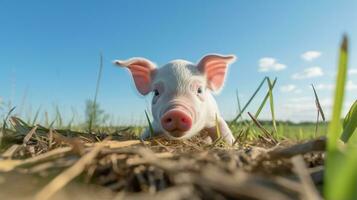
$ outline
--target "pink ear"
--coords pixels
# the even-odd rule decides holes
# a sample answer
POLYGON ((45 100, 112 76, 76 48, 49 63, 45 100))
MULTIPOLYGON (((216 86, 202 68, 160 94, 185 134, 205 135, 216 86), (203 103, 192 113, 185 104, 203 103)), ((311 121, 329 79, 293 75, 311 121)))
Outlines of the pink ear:
POLYGON ((113 62, 115 64, 123 67, 127 67, 130 71, 134 80, 137 90, 143 95, 144 95, 148 94, 151 90, 152 77, 154 72, 155 72, 156 68, 155 64, 143 58, 131 58, 131 59, 124 61, 117 60, 113 62))
POLYGON ((227 73, 228 65, 235 61, 236 57, 233 55, 221 56, 223 55, 208 55, 204 57, 203 57, 199 63, 198 65, 198 69, 203 73, 204 73, 207 79, 208 86, 212 91, 217 92, 223 87, 226 74, 227 73))

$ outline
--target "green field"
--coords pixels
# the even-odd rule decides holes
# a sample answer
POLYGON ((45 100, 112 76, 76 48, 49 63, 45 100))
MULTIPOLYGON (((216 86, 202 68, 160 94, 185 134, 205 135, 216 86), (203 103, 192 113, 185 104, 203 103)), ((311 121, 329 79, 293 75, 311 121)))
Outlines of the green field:
MULTIPOLYGON (((0 196, 10 199, 62 199, 66 198, 87 199, 323 199, 357 199, 357 138, 356 134, 357 120, 357 100, 352 106, 346 116, 342 116, 343 99, 345 91, 348 54, 348 41, 345 35, 339 51, 340 56, 331 121, 324 121, 324 112, 321 108, 317 93, 315 92, 316 109, 318 122, 295 123, 276 120, 275 115, 273 90, 276 82, 266 76, 248 102, 237 109, 241 112, 229 124, 236 138, 235 144, 231 146, 224 143, 220 137, 211 144, 205 143, 200 137, 179 141, 171 141, 161 137, 151 138, 147 141, 138 140, 144 128, 139 126, 119 127, 104 124, 109 119, 96 100, 87 101, 86 120, 78 124, 74 118, 65 124, 60 110, 57 106, 55 116, 41 116, 40 109, 32 116, 22 119, 13 115, 15 108, 2 105, 3 118, 0 131, 0 196), (259 91, 265 94, 256 113, 247 113, 246 110, 259 91), (259 120, 260 113, 264 107, 270 108, 271 120, 259 120), (263 83, 268 85, 269 91, 261 91, 263 83), (241 118, 242 114, 248 114, 249 120, 241 118)), ((148 116, 148 126, 152 122, 148 116)), ((242 105, 238 97, 238 105, 242 105)))

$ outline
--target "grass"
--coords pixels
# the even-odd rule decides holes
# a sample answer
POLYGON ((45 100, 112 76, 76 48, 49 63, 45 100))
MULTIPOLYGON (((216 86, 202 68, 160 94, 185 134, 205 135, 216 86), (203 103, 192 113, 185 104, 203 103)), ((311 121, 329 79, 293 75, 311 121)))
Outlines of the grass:
POLYGON ((97 80, 95 93, 93 101, 92 106, 93 107, 90 113, 89 112, 88 127, 89 132, 91 132, 93 127, 96 126, 97 119, 99 114, 98 111, 99 109, 97 105, 97 100, 99 92, 100 84, 102 76, 103 66, 103 56, 101 52, 100 57, 99 71, 97 80))
POLYGON ((338 71, 334 98, 333 111, 331 122, 329 127, 328 136, 329 139, 328 144, 328 148, 329 152, 334 151, 337 149, 337 144, 342 128, 340 121, 341 123, 341 115, 343 106, 345 89, 347 75, 348 45, 348 41, 346 36, 344 36, 341 46, 340 51, 340 58, 338 67, 338 71))
POLYGON ((145 111, 145 115, 148 123, 150 134, 150 138, 152 138, 154 134, 154 132, 152 124, 150 119, 146 110, 145 111))
POLYGON ((237 121, 242 115, 245 111, 249 105, 253 100, 257 94, 263 86, 267 78, 266 76, 261 82, 258 87, 248 101, 243 108, 242 108, 240 113, 238 113, 238 115, 233 119, 231 123, 233 123, 237 121))
POLYGON ((357 121, 353 121, 356 117, 356 107, 353 105, 344 121, 344 126, 342 126, 341 119, 347 74, 348 64, 348 37, 344 35, 341 45, 339 53, 338 73, 337 76, 334 100, 333 112, 331 121, 329 125, 328 134, 327 156, 326 165, 326 171, 325 175, 326 183, 324 186, 324 192, 327 199, 355 199, 357 196, 357 170, 356 143, 350 143, 346 146, 341 144, 339 139, 342 132, 342 138, 345 143, 355 130, 357 126, 357 121))
POLYGON ((349 111, 344 119, 343 124, 343 132, 341 136, 341 140, 345 143, 347 143, 350 138, 356 129, 357 127, 357 101, 355 101, 353 105, 351 107, 349 111))
POLYGON ((273 125, 275 133, 277 132, 277 128, 276 124, 275 113, 274 102, 273 91, 274 85, 277 79, 276 77, 273 84, 270 79, 269 77, 267 80, 269 87, 269 92, 270 108, 272 120, 273 125))

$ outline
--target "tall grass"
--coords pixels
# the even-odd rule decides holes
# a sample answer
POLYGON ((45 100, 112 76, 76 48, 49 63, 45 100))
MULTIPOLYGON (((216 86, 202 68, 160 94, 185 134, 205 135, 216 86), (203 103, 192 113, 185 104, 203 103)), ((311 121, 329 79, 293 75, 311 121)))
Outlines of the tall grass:
POLYGON ((329 140, 328 141, 328 149, 330 153, 330 151, 334 151, 337 149, 337 145, 339 134, 340 136, 342 126, 341 125, 341 113, 342 113, 344 97, 345 89, 347 75, 347 71, 348 49, 348 41, 347 36, 344 36, 340 49, 340 54, 338 70, 335 92, 333 110, 331 121, 329 128, 328 135, 329 140))
POLYGON ((252 101, 260 90, 264 84, 267 78, 266 76, 261 82, 258 87, 248 101, 243 108, 242 108, 240 113, 238 113, 238 114, 231 122, 231 124, 234 123, 240 118, 247 108, 252 101))
POLYGON ((150 119, 146 110, 145 111, 145 115, 149 126, 150 138, 152 138, 154 136, 154 132, 152 124, 150 119))
POLYGON ((351 107, 349 111, 344 120, 343 125, 343 132, 341 136, 341 140, 346 143, 350 138, 356 129, 357 127, 357 100, 356 100, 351 107))
POLYGON ((98 113, 97 100, 98 97, 100 84, 102 75, 103 67, 103 56, 101 52, 100 54, 100 58, 99 69, 98 76, 97 80, 95 93, 92 105, 93 109, 92 107, 91 112, 87 113, 89 114, 88 125, 88 131, 91 132, 93 128, 96 124, 94 124, 98 121, 96 121, 98 113))
MULTIPOLYGON (((274 129, 274 132, 277 133, 277 129, 275 115, 274 101, 273 92, 273 87, 274 87, 272 82, 271 81, 269 77, 267 80, 269 88, 269 92, 270 108, 272 117, 272 121, 274 129)), ((275 78, 274 83, 276 82, 277 78, 275 78)))
MULTIPOLYGON (((357 199, 357 165, 356 144, 351 143, 347 145, 342 145, 339 139, 342 131, 341 116, 343 106, 348 64, 348 39, 345 35, 341 44, 339 55, 338 72, 337 76, 334 100, 332 119, 329 125, 328 134, 326 168, 325 177, 324 192, 326 199, 337 200, 337 199, 342 200, 357 199)), ((352 121, 356 117, 357 113, 353 105, 350 111, 351 116, 348 115, 345 119, 344 134, 341 136, 347 140, 348 138, 343 136, 350 135, 354 132, 357 125, 357 121, 352 121), (347 124, 351 124, 349 128, 347 128, 347 124)))
MULTIPOLYGON (((254 122, 253 120, 249 122, 247 122, 243 120, 239 123, 238 124, 237 120, 242 117, 242 114, 252 101, 260 90, 266 81, 268 85, 268 91, 264 97, 262 102, 261 102, 259 107, 252 118, 257 119, 265 106, 269 98, 270 102, 270 105, 272 117, 272 121, 273 127, 275 133, 277 132, 277 128, 276 124, 274 106, 273 96, 272 92, 274 88, 277 81, 276 77, 272 83, 269 78, 265 77, 254 93, 241 111, 240 106, 238 108, 240 112, 239 113, 231 122, 230 125, 231 128, 236 129, 239 125, 243 123, 244 124, 244 128, 237 132, 241 132, 238 136, 239 139, 244 140, 249 137, 253 139, 257 136, 258 136, 256 129, 252 129, 254 122), (253 133, 254 134, 249 134, 249 133, 253 133)), ((239 98, 237 92, 237 97, 238 105, 240 105, 239 98)))

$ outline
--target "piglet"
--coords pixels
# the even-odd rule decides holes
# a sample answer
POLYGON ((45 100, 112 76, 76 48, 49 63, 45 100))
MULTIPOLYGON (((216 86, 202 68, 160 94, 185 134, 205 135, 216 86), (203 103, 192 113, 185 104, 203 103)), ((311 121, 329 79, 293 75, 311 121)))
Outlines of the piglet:
MULTIPOLYGON (((152 91, 153 95, 151 109, 152 107, 153 120, 152 124, 155 135, 165 134, 170 139, 180 139, 189 138, 198 134, 205 136, 208 143, 217 140, 217 124, 222 137, 226 143, 231 144, 234 142, 234 138, 227 124, 221 116, 215 100, 212 94, 218 94, 223 87, 227 71, 229 65, 235 61, 236 57, 233 55, 222 56, 224 55, 210 54, 205 56, 196 64, 183 60, 174 60, 159 68, 155 64, 148 60, 143 58, 133 58, 124 61, 118 60, 114 61, 115 64, 129 69, 133 78, 136 88, 140 94, 147 95, 152 91), (216 117, 218 122, 216 124, 216 117)), ((142 139, 150 138, 150 130, 148 128, 142 135, 142 139)))

